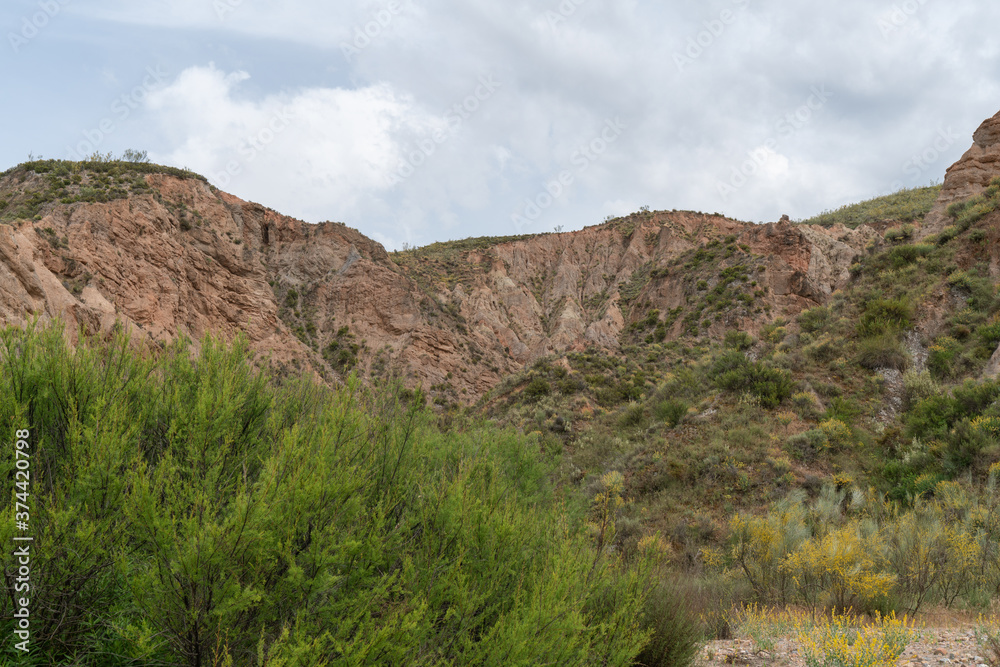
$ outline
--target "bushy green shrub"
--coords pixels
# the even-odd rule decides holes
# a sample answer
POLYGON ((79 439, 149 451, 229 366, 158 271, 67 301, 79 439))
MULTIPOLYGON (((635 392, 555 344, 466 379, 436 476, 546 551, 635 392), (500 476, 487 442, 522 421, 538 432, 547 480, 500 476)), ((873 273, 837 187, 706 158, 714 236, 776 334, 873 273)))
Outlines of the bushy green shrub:
POLYGON ((953 398, 944 394, 937 394, 918 401, 905 416, 907 436, 925 438, 943 436, 962 412, 957 401, 953 398))
POLYGON ((650 591, 643 610, 643 627, 652 633, 650 641, 639 655, 636 664, 652 667, 682 667, 693 664, 702 640, 702 636, 697 619, 687 605, 677 588, 667 583, 661 582, 650 591))
POLYGON ((857 361, 862 367, 872 370, 883 368, 895 369, 901 372, 905 371, 909 363, 909 359, 901 344, 893 336, 883 335, 863 340, 859 345, 857 361))
POLYGON ((923 243, 924 244, 906 245, 895 247, 887 252, 886 257, 890 266, 895 269, 899 269, 915 262, 919 259, 930 255, 935 249, 934 245, 923 243))
POLYGON ((913 306, 907 299, 891 299, 877 298, 871 300, 867 303, 858 323, 858 334, 863 337, 871 337, 903 330, 911 326, 913 315, 913 306))
POLYGON ((727 348, 743 351, 752 347, 755 341, 751 335, 742 331, 731 330, 726 332, 724 339, 724 346, 727 348))
POLYGON ((687 404, 680 400, 674 399, 667 399, 656 404, 653 411, 655 418, 667 424, 671 428, 676 426, 687 413, 688 408, 687 404))
POLYGON ((948 276, 948 282, 952 287, 965 293, 969 298, 969 306, 976 310, 983 312, 991 312, 995 305, 995 288, 992 281, 981 268, 981 266, 967 271, 956 271, 948 276))
POLYGON ((797 320, 802 331, 809 333, 814 333, 820 331, 826 327, 830 319, 830 312, 829 308, 822 306, 816 306, 816 307, 802 311, 798 317, 797 320))
POLYGON ((623 428, 630 428, 642 426, 645 422, 646 418, 644 406, 640 403, 634 403, 626 406, 619 418, 619 425, 623 428))
POLYGON ((785 447, 786 451, 797 459, 807 461, 811 461, 815 460, 817 456, 829 448, 829 441, 826 433, 820 429, 811 429, 791 436, 786 440, 785 447))
POLYGON ((712 378, 719 387, 730 391, 742 393, 746 392, 759 398, 761 406, 767 408, 774 408, 791 395, 792 385, 791 378, 788 372, 771 366, 765 362, 751 361, 740 351, 730 350, 722 354, 714 363, 711 372, 712 378))
POLYGON ((994 320, 977 328, 976 332, 976 336, 980 343, 982 352, 982 356, 986 357, 991 355, 1000 344, 1000 319, 994 319, 994 320))
MULTIPOLYGON (((134 353, 122 334, 107 342, 86 338, 72 350, 60 329, 31 331, 9 328, 0 333, 0 425, 7 431, 30 429, 32 554, 32 653, 37 664, 96 664, 118 667, 139 664, 357 664, 631 664, 650 636, 640 625, 652 563, 646 558, 629 568, 621 558, 595 546, 579 521, 564 513, 547 483, 552 462, 515 432, 477 423, 450 434, 439 431, 435 416, 392 386, 368 391, 354 378, 335 391, 295 377, 278 383, 256 370, 245 338, 230 346, 205 338, 196 354, 182 340, 161 355, 134 353)), ((10 545, 15 531, 12 494, 4 494, 0 539, 10 545)), ((12 600, 2 596, 0 631, 12 637, 12 600)), ((0 477, 13 479, 14 447, 0 451, 0 477)), ((6 549, 0 564, 9 573, 15 567, 11 549, 6 549)))
POLYGON ((909 239, 912 237, 914 229, 913 225, 909 224, 893 228, 886 231, 884 237, 885 241, 891 243, 895 243, 900 241, 909 239))
POLYGON ((537 401, 538 399, 551 393, 551 384, 543 377, 535 376, 524 389, 524 394, 527 399, 537 401))
POLYGON ((937 384, 931 376, 930 372, 925 370, 920 372, 912 371, 908 371, 903 375, 904 389, 904 409, 907 410, 921 400, 928 398, 938 393, 940 390, 937 384))

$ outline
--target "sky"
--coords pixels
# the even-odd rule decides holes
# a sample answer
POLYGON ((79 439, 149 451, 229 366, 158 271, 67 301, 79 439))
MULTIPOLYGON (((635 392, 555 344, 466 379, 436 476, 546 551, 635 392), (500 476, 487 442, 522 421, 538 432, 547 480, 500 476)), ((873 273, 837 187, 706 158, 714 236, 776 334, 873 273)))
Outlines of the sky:
POLYGON ((6 0, 0 7, 0 63, 7 103, 0 105, 0 171, 33 157, 72 159, 133 149, 148 151, 151 161, 198 171, 223 190, 310 222, 339 221, 354 227, 392 250, 460 238, 574 230, 641 209, 716 212, 751 222, 802 219, 852 202, 936 182, 969 146, 974 129, 1000 110, 1000 4, 973 0, 841 0, 834 2, 771 0, 281 0, 6 0))

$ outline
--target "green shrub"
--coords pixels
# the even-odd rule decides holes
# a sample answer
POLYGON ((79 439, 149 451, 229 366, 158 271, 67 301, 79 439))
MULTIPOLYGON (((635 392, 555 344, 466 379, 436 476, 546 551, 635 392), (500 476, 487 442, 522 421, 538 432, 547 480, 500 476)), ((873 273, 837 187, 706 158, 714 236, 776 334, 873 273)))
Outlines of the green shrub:
POLYGON ((917 261, 918 259, 929 256, 935 249, 931 244, 924 243, 913 245, 905 245, 893 248, 886 253, 886 257, 891 267, 897 269, 904 267, 917 261))
POLYGON ((551 393, 551 385, 545 378, 536 376, 528 384, 524 390, 524 396, 530 400, 537 400, 551 393))
POLYGON ((950 378, 956 373, 956 360, 963 350, 963 346, 951 336, 939 336, 928 349, 927 365, 930 371, 938 378, 950 378))
POLYGON ((976 332, 976 336, 983 350, 984 356, 990 356, 1000 343, 1000 318, 977 328, 976 332))
POLYGON ((642 627, 652 633, 649 642, 638 656, 635 664, 651 667, 685 667, 694 663, 702 638, 697 618, 692 612, 676 587, 661 582, 651 590, 644 605, 642 627))
POLYGON ((868 302, 859 320, 858 328, 858 334, 863 337, 879 336, 886 333, 892 333, 909 328, 912 324, 913 312, 913 305, 907 299, 888 299, 876 298, 868 302))
POLYGON ((960 232, 957 226, 951 225, 946 227, 938 234, 937 243, 939 245, 944 245, 956 237, 960 232))
POLYGON ((892 228, 886 231, 884 238, 888 243, 895 243, 900 241, 909 239, 912 237, 914 229, 913 225, 908 224, 900 227, 892 228))
POLYGON ((643 405, 639 403, 633 403, 625 408, 619 418, 619 425, 623 428, 641 427, 645 422, 646 417, 643 405))
POLYGON ((911 370, 906 372, 903 377, 904 387, 904 409, 907 410, 912 406, 922 400, 938 394, 940 390, 937 384, 931 376, 929 371, 916 372, 911 370))
POLYGON ((948 276, 948 283, 955 289, 963 291, 969 296, 969 306, 978 311, 987 312, 993 310, 995 303, 995 289, 989 275, 983 276, 978 268, 967 271, 957 271, 948 276))
POLYGON ((658 402, 654 408, 653 413, 656 419, 665 423, 672 428, 676 426, 687 413, 688 409, 687 404, 682 401, 675 399, 669 399, 658 402))
POLYGON ((905 371, 909 363, 909 358, 899 342, 894 337, 885 335, 860 341, 857 359, 859 366, 872 370, 883 368, 895 369, 901 372, 905 371))
POLYGON ((806 355, 819 362, 824 363, 831 361, 841 356, 842 353, 841 340, 832 338, 827 335, 823 335, 820 339, 805 347, 804 351, 806 355))
POLYGON ((771 366, 765 362, 751 362, 743 353, 736 350, 731 350, 722 354, 713 365, 711 373, 713 379, 720 388, 739 393, 748 393, 760 399, 761 406, 765 408, 775 408, 783 400, 791 395, 792 385, 791 378, 788 372, 771 366))
POLYGON ((752 347, 755 341, 751 335, 742 331, 731 330, 726 332, 723 345, 727 348, 743 351, 752 347))
POLYGON ((804 311, 797 318, 798 323, 803 332, 814 333, 820 331, 826 327, 830 319, 830 312, 829 308, 822 306, 818 306, 804 311))
MULTIPOLYGON (((31 622, 33 664, 155 665, 373 664, 440 664, 632 664, 650 635, 640 627, 653 562, 645 556, 629 568, 586 535, 581 520, 563 510, 548 483, 553 462, 516 432, 480 423, 447 434, 438 430, 436 416, 403 396, 397 385, 369 391, 353 378, 334 391, 299 377, 277 382, 256 370, 246 338, 229 347, 206 337, 195 354, 184 340, 159 355, 135 353, 121 333, 110 342, 85 338, 71 350, 61 329, 29 331, 8 328, 0 333, 0 422, 8 433, 29 429, 32 495, 32 597, 31 622)), ((12 493, 4 497, 0 537, 10 545, 15 532, 12 493)), ((0 602, 0 632, 12 637, 14 615, 9 595, 0 602)), ((16 465, 13 446, 0 453, 0 476, 11 480, 16 465)), ((15 572, 16 558, 5 548, 0 567, 15 572)))
POLYGON ((965 415, 970 416, 976 415, 986 410, 1000 397, 1000 381, 994 380, 987 380, 980 382, 972 380, 966 380, 963 384, 954 388, 952 392, 955 400, 965 415))
POLYGON ((904 418, 907 437, 927 438, 944 436, 952 424, 961 413, 959 403, 955 399, 943 394, 938 394, 919 400, 907 413, 904 418))
POLYGON ((791 436, 786 440, 785 447, 786 451, 797 459, 807 461, 812 461, 820 454, 828 449, 829 445, 829 441, 826 433, 820 429, 812 429, 791 436))

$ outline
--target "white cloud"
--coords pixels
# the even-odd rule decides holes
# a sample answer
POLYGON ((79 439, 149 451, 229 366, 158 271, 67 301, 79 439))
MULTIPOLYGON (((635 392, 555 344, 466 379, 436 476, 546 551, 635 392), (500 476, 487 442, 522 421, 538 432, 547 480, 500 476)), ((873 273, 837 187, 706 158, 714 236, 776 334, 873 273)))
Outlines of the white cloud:
POLYGON ((389 190, 389 177, 398 167, 404 140, 443 128, 443 121, 418 111, 411 99, 384 83, 351 90, 318 88, 271 95, 255 101, 240 96, 240 84, 250 77, 246 72, 226 73, 211 66, 188 68, 174 82, 150 95, 146 106, 168 144, 176 141, 176 147, 167 154, 153 156, 171 164, 185 165, 208 176, 214 184, 248 199, 261 200, 283 212, 313 220, 348 220, 357 214, 360 199, 389 190))
POLYGON ((801 216, 886 192, 893 184, 922 185, 937 178, 968 147, 974 127, 1000 107, 1000 51, 992 29, 1000 22, 1000 7, 967 0, 922 3, 888 32, 878 22, 904 4, 895 0, 802 3, 789 0, 715 0, 709 3, 655 3, 632 0, 398 0, 398 11, 387 13, 390 0, 352 0, 348 2, 219 0, 232 9, 219 14, 214 0, 143 3, 97 0, 73 11, 102 19, 192 36, 209 35, 219 49, 169 68, 184 73, 150 100, 151 125, 159 129, 160 159, 217 176, 235 159, 243 169, 227 187, 235 193, 309 220, 341 219, 390 246, 466 236, 516 233, 511 217, 565 169, 575 177, 537 219, 537 230, 592 224, 630 204, 715 211, 754 221, 801 216), (574 155, 617 116, 628 128, 586 171, 575 171, 574 155), (717 185, 762 145, 774 153, 734 194, 720 202, 717 185), (932 141, 942 122, 963 137, 916 173, 906 163, 932 141), (815 86, 824 86, 833 94, 789 135, 776 123, 803 107, 815 86), (255 40, 267 40, 271 52, 286 43, 300 50, 295 60, 274 65, 248 57, 255 40), (249 144, 287 107, 295 118, 259 152, 249 144), (499 84, 456 123, 453 108, 474 96, 484 76, 499 84), (681 72, 674 60, 694 39, 701 46, 681 72), (341 48, 367 29, 361 49, 345 58, 341 48), (222 71, 205 64, 219 53, 233 53, 222 71), (295 67, 296 88, 281 86, 284 67, 295 67), (327 75, 347 73, 333 88, 327 75))

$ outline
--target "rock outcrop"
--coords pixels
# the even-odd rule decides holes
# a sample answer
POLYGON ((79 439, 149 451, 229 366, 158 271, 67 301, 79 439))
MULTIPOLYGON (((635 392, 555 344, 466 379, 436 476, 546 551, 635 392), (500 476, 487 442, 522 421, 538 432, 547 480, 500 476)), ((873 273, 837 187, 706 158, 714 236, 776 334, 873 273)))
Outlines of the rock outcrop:
POLYGON ((983 122, 973 135, 973 145, 959 160, 947 170, 941 192, 931 212, 926 216, 923 227, 923 235, 936 233, 949 224, 947 209, 950 204, 980 194, 994 177, 1000 176, 1000 111, 997 114, 983 122))
MULTIPOLYGON (((848 279, 848 268, 876 231, 813 227, 782 222, 759 226, 722 217, 683 212, 644 212, 575 232, 502 240, 474 240, 391 254, 359 232, 339 223, 307 224, 219 191, 198 179, 151 172, 139 192, 104 202, 47 203, 33 219, 16 219, 0 227, 0 319, 22 323, 34 316, 65 319, 70 337, 79 329, 104 333, 121 321, 138 339, 166 345, 180 335, 197 341, 208 332, 228 338, 245 332, 254 350, 280 366, 311 369, 330 379, 354 369, 380 374, 395 368, 410 384, 428 387, 454 401, 470 402, 487 391, 502 377, 547 354, 593 346, 618 354, 631 325, 657 309, 666 339, 693 332, 700 336, 720 336, 733 327, 753 332, 778 316, 789 317, 824 300, 848 279), (700 311, 690 314, 708 286, 721 293, 731 283, 755 295, 702 319, 700 311), (719 277, 728 266, 733 276, 719 277)), ((17 170, 0 181, 0 199, 37 201, 45 189, 65 185, 58 177, 17 170)), ((101 177, 84 175, 83 186, 101 177)))

